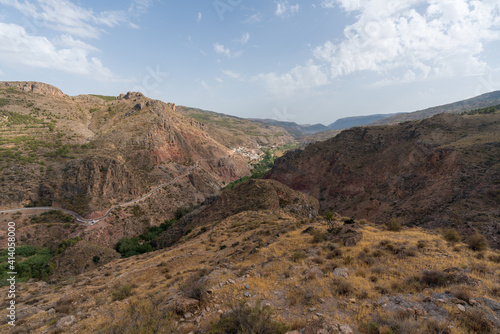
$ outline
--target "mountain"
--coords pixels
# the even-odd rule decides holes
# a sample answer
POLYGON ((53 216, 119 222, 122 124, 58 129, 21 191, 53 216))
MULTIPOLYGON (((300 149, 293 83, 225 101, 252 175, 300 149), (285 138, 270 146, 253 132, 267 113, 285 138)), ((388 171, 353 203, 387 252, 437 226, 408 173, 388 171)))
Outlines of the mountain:
POLYGON ((270 124, 252 120, 199 109, 181 106, 177 106, 176 110, 181 114, 190 117, 203 124, 211 137, 228 147, 232 148, 241 146, 256 149, 260 146, 271 147, 281 146, 294 141, 293 137, 289 134, 285 128, 279 124, 270 124))
POLYGON ((409 226, 456 228, 465 236, 476 230, 487 236, 492 246, 500 247, 500 113, 498 109, 493 113, 472 113, 467 115, 441 114, 427 119, 390 126, 357 127, 346 130, 329 140, 308 145, 305 149, 289 152, 275 161, 275 167, 264 177, 279 181, 294 189, 317 198, 323 211, 328 210, 350 217, 384 223, 394 218, 409 226))
POLYGON ((399 113, 394 116, 386 118, 370 123, 370 125, 380 125, 401 123, 402 122, 422 119, 446 112, 447 113, 460 113, 474 109, 489 107, 500 105, 500 91, 494 91, 482 95, 461 101, 443 105, 409 113, 399 113))
POLYGON ((378 114, 363 116, 358 116, 341 118, 327 126, 331 130, 341 130, 346 129, 357 126, 361 126, 369 124, 379 120, 385 119, 385 118, 397 115, 398 114, 393 113, 391 114, 378 114))
MULTIPOLYGON (((178 208, 198 205, 207 197, 218 193, 225 184, 251 173, 250 159, 257 159, 268 149, 295 142, 284 130, 245 120, 232 132, 233 118, 226 117, 229 127, 214 128, 208 121, 204 123, 178 112, 175 104, 150 99, 139 93, 131 92, 114 97, 88 95, 68 96, 55 87, 39 82, 1 82, 0 87, 0 128, 2 135, 0 142, 0 180, 3 191, 0 195, 0 209, 12 209, 27 206, 54 206, 72 210, 87 218, 100 217, 111 207, 140 197, 159 186, 175 180, 171 187, 160 189, 144 200, 115 211, 98 227, 91 227, 86 233, 87 240, 113 246, 120 238, 138 235, 148 226, 161 224, 165 219, 173 219, 178 208)), ((16 219, 23 236, 30 235, 32 244, 48 243, 52 234, 67 238, 77 235, 81 225, 72 221, 74 228, 62 229, 60 225, 52 225, 49 229, 60 229, 60 233, 46 231, 37 233, 35 224, 28 223, 33 212, 23 211, 16 219)), ((56 244, 63 239, 54 238, 49 244, 56 244)), ((55 217, 63 224, 66 218, 55 217)))
POLYGON ((287 130, 291 134, 297 138, 300 138, 306 135, 317 133, 323 131, 329 130, 329 128, 322 124, 307 125, 303 125, 292 122, 280 121, 272 119, 251 119, 251 120, 262 123, 281 127, 287 130))
POLYGON ((497 333, 500 326, 500 251, 488 248, 485 237, 472 231, 485 233, 493 246, 498 241, 500 177, 500 113, 496 108, 480 109, 464 115, 442 114, 429 119, 397 125, 348 129, 328 140, 283 155, 264 179, 240 180, 251 172, 250 162, 265 151, 262 166, 274 161, 269 150, 279 151, 295 143, 283 128, 162 102, 132 92, 115 97, 85 95, 69 97, 53 86, 31 82, 1 83, 0 88, 0 162, 3 208, 24 204, 33 206, 0 212, 0 294, 7 297, 0 302, 2 309, 15 309, 15 320, 6 316, 0 323, 0 333, 130 333, 213 334, 240 333, 272 334, 427 333, 497 333), (5 237, 10 220, 16 223, 15 265, 5 237), (466 238, 464 244, 455 230, 428 230, 417 227, 455 226, 466 238), (37 206, 53 204, 77 211, 43 210, 37 206), (11 301, 12 287, 8 278, 15 274, 15 305, 11 301), (95 219, 119 203, 104 219, 95 219), (86 223, 78 213, 92 219, 86 223))

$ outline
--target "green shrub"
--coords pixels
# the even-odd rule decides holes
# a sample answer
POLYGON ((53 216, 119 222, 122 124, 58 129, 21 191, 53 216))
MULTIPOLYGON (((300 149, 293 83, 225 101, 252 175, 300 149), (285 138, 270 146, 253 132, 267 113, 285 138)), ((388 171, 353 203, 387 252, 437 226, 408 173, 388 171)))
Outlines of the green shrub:
POLYGON ((253 308, 245 305, 241 305, 228 313, 227 315, 223 315, 220 320, 216 323, 208 330, 208 334, 237 334, 241 333, 264 334, 283 334, 287 332, 289 328, 284 323, 277 322, 272 319, 272 309, 268 306, 261 307, 259 301, 253 308))

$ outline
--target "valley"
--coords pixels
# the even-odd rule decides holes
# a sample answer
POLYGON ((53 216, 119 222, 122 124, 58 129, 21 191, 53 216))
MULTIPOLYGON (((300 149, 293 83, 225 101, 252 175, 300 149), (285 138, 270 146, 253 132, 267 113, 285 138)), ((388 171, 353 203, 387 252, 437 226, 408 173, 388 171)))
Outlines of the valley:
MULTIPOLYGON (((0 294, 7 294, 7 222, 16 222, 17 325, 12 330, 4 319, 0 323, 0 331, 16 333, 266 333, 275 334, 358 333, 364 334, 401 333, 497 333, 500 326, 500 109, 490 100, 436 115, 416 113, 418 120, 327 130, 322 127, 246 119, 152 99, 133 91, 114 97, 95 95, 68 96, 55 87, 39 82, 0 82, 0 294)), ((380 115, 364 118, 349 118, 337 124, 380 119, 380 115)), ((5 298, 2 309, 9 305, 5 298)))

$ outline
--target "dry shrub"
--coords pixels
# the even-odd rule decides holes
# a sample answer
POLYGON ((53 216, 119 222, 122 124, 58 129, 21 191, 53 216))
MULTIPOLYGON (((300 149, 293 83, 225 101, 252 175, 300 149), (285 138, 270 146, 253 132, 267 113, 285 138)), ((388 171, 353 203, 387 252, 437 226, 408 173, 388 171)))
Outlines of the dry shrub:
POLYGON ((203 302, 206 297, 206 287, 204 282, 202 279, 204 272, 197 272, 189 277, 183 284, 179 286, 180 292, 186 297, 198 300, 198 301, 203 302))
POLYGON ((472 297, 470 290, 470 288, 462 286, 456 288, 451 291, 454 296, 459 299, 464 301, 469 302, 469 301, 472 297))
POLYGON ((476 251, 483 251, 487 250, 489 246, 487 240, 484 236, 477 232, 476 233, 472 235, 466 239, 466 243, 471 250, 476 251))
POLYGON ((344 296, 352 294, 354 292, 354 288, 352 284, 348 281, 342 278, 340 278, 336 277, 332 279, 332 288, 333 290, 337 295, 344 296))
POLYGON ((147 333, 170 334, 180 333, 179 329, 176 324, 173 314, 170 310, 161 307, 161 305, 145 300, 138 301, 134 300, 129 305, 128 310, 115 319, 110 326, 105 329, 104 333, 115 334, 126 334, 147 333))
POLYGON ((111 296, 113 301, 126 299, 126 298, 130 297, 133 293, 133 286, 129 284, 125 284, 120 286, 116 285, 113 290, 111 296))
POLYGON ((298 251, 293 254, 292 255, 292 260, 295 262, 299 262, 303 260, 307 257, 305 253, 302 251, 298 251))
POLYGON ((445 322, 438 322, 433 319, 417 319, 405 312, 396 312, 394 313, 381 315, 377 313, 372 316, 370 321, 361 324, 360 329, 363 334, 419 334, 423 333, 430 334, 449 334, 450 332, 448 326, 449 324, 445 322))
POLYGON ((488 257, 489 261, 496 263, 500 263, 500 255, 499 255, 493 254, 495 255, 491 255, 488 257))
POLYGON ((54 308, 56 312, 61 313, 69 314, 72 313, 73 309, 72 302, 73 304, 74 300, 73 298, 68 298, 64 299, 61 299, 57 301, 55 306, 54 308))
POLYGON ((444 231, 442 235, 445 240, 453 244, 461 241, 461 238, 457 230, 453 228, 449 228, 444 231))
POLYGON ((288 289, 287 296, 288 301, 291 306, 300 305, 304 305, 311 306, 317 304, 319 297, 319 293, 311 286, 303 288, 295 287, 297 286, 293 286, 288 289))
POLYGON ((446 285, 447 275, 445 272, 433 270, 424 270, 421 275, 419 280, 421 284, 426 286, 429 287, 435 287, 444 286, 446 285))
POLYGON ((474 308, 461 313, 457 318, 462 327, 466 328, 469 332, 476 333, 486 334, 491 333, 497 333, 496 328, 492 321, 488 318, 486 312, 480 309, 474 308))
POLYGON ((241 333, 264 334, 285 334, 290 329, 285 324, 275 321, 272 318, 273 310, 268 306, 261 307, 260 303, 257 303, 253 308, 245 305, 240 305, 221 317, 219 321, 210 328, 207 333, 212 334, 241 333))
POLYGON ((400 222, 399 219, 395 218, 392 218, 387 224, 386 226, 388 231, 398 232, 402 230, 402 227, 400 222))

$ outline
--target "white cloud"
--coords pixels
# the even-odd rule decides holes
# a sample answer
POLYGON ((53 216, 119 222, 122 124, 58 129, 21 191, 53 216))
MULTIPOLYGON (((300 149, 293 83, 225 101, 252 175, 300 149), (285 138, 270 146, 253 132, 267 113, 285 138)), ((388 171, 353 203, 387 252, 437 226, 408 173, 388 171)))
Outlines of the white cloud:
POLYGON ((321 7, 326 8, 334 8, 335 6, 335 2, 338 0, 323 0, 321 3, 321 7))
POLYGON ((131 16, 136 16, 145 12, 152 3, 152 0, 134 0, 127 11, 121 10, 117 10, 98 12, 81 7, 67 0, 40 0, 26 1, 22 2, 18 0, 0 0, 0 4, 13 7, 20 11, 26 16, 33 20, 32 25, 35 30, 37 26, 43 26, 58 31, 71 34, 83 38, 98 38, 103 31, 102 27, 113 27, 125 24, 134 29, 138 26, 130 21, 131 16))
POLYGON ((223 83, 223 80, 221 78, 217 77, 216 76, 215 80, 220 83, 223 83))
POLYGON ((200 11, 197 16, 197 22, 201 22, 202 18, 202 14, 200 11))
POLYGON ((89 56, 91 52, 99 51, 92 46, 87 44, 68 35, 63 35, 54 42, 49 41, 46 37, 29 35, 22 26, 11 24, 0 23, 0 58, 1 62, 30 67, 58 70, 70 73, 91 76, 99 80, 113 80, 113 75, 111 71, 103 65, 99 58, 89 56))
POLYGON ((222 70, 222 73, 231 78, 235 79, 239 79, 241 76, 241 74, 234 72, 230 70, 222 70))
POLYGON ((483 59, 482 54, 488 42, 500 40, 500 3, 496 1, 454 0, 404 0, 387 2, 382 0, 323 0, 322 7, 331 8, 337 2, 345 11, 355 13, 356 22, 344 28, 344 38, 339 42, 328 41, 313 50, 314 61, 310 60, 305 66, 297 66, 287 73, 279 75, 275 73, 261 74, 255 77, 266 82, 272 92, 283 94, 295 90, 329 84, 336 78, 363 71, 371 72, 381 78, 367 85, 380 86, 439 78, 446 78, 486 74, 490 70, 488 65, 483 59))
POLYGON ((223 54, 229 57, 231 57, 231 53, 230 49, 224 47, 224 45, 217 43, 214 44, 214 49, 216 53, 221 54, 223 54))
POLYGON ((249 41, 250 37, 250 35, 247 31, 247 33, 244 33, 239 40, 239 41, 241 44, 245 44, 249 41))
POLYGON ((279 95, 289 95, 297 90, 308 90, 328 83, 328 74, 322 66, 314 64, 313 60, 309 60, 304 66, 297 66, 287 73, 282 75, 279 75, 273 72, 264 74, 260 74, 254 77, 253 80, 260 80, 265 82, 272 93, 279 95))
POLYGON ((282 1, 278 1, 276 2, 276 6, 275 15, 281 18, 285 18, 290 17, 298 13, 299 9, 299 4, 291 5, 289 4, 288 0, 284 0, 282 1))
POLYGON ((253 24, 261 22, 263 18, 263 15, 260 13, 257 13, 253 14, 243 21, 242 23, 249 24, 253 24))
POLYGON ((381 6, 381 0, 338 0, 345 10, 359 12, 358 21, 344 29, 345 39, 338 44, 327 42, 314 51, 316 58, 330 64, 331 74, 333 78, 359 71, 373 71, 381 73, 397 72, 401 82, 408 82, 433 76, 473 75, 483 73, 488 65, 480 60, 480 55, 486 42, 500 39, 499 3, 461 0, 408 0, 391 3, 381 6))
POLYGON ((219 43, 215 43, 214 45, 214 49, 217 54, 223 54, 230 58, 240 56, 242 53, 242 51, 232 53, 230 49, 225 47, 224 45, 219 43))

